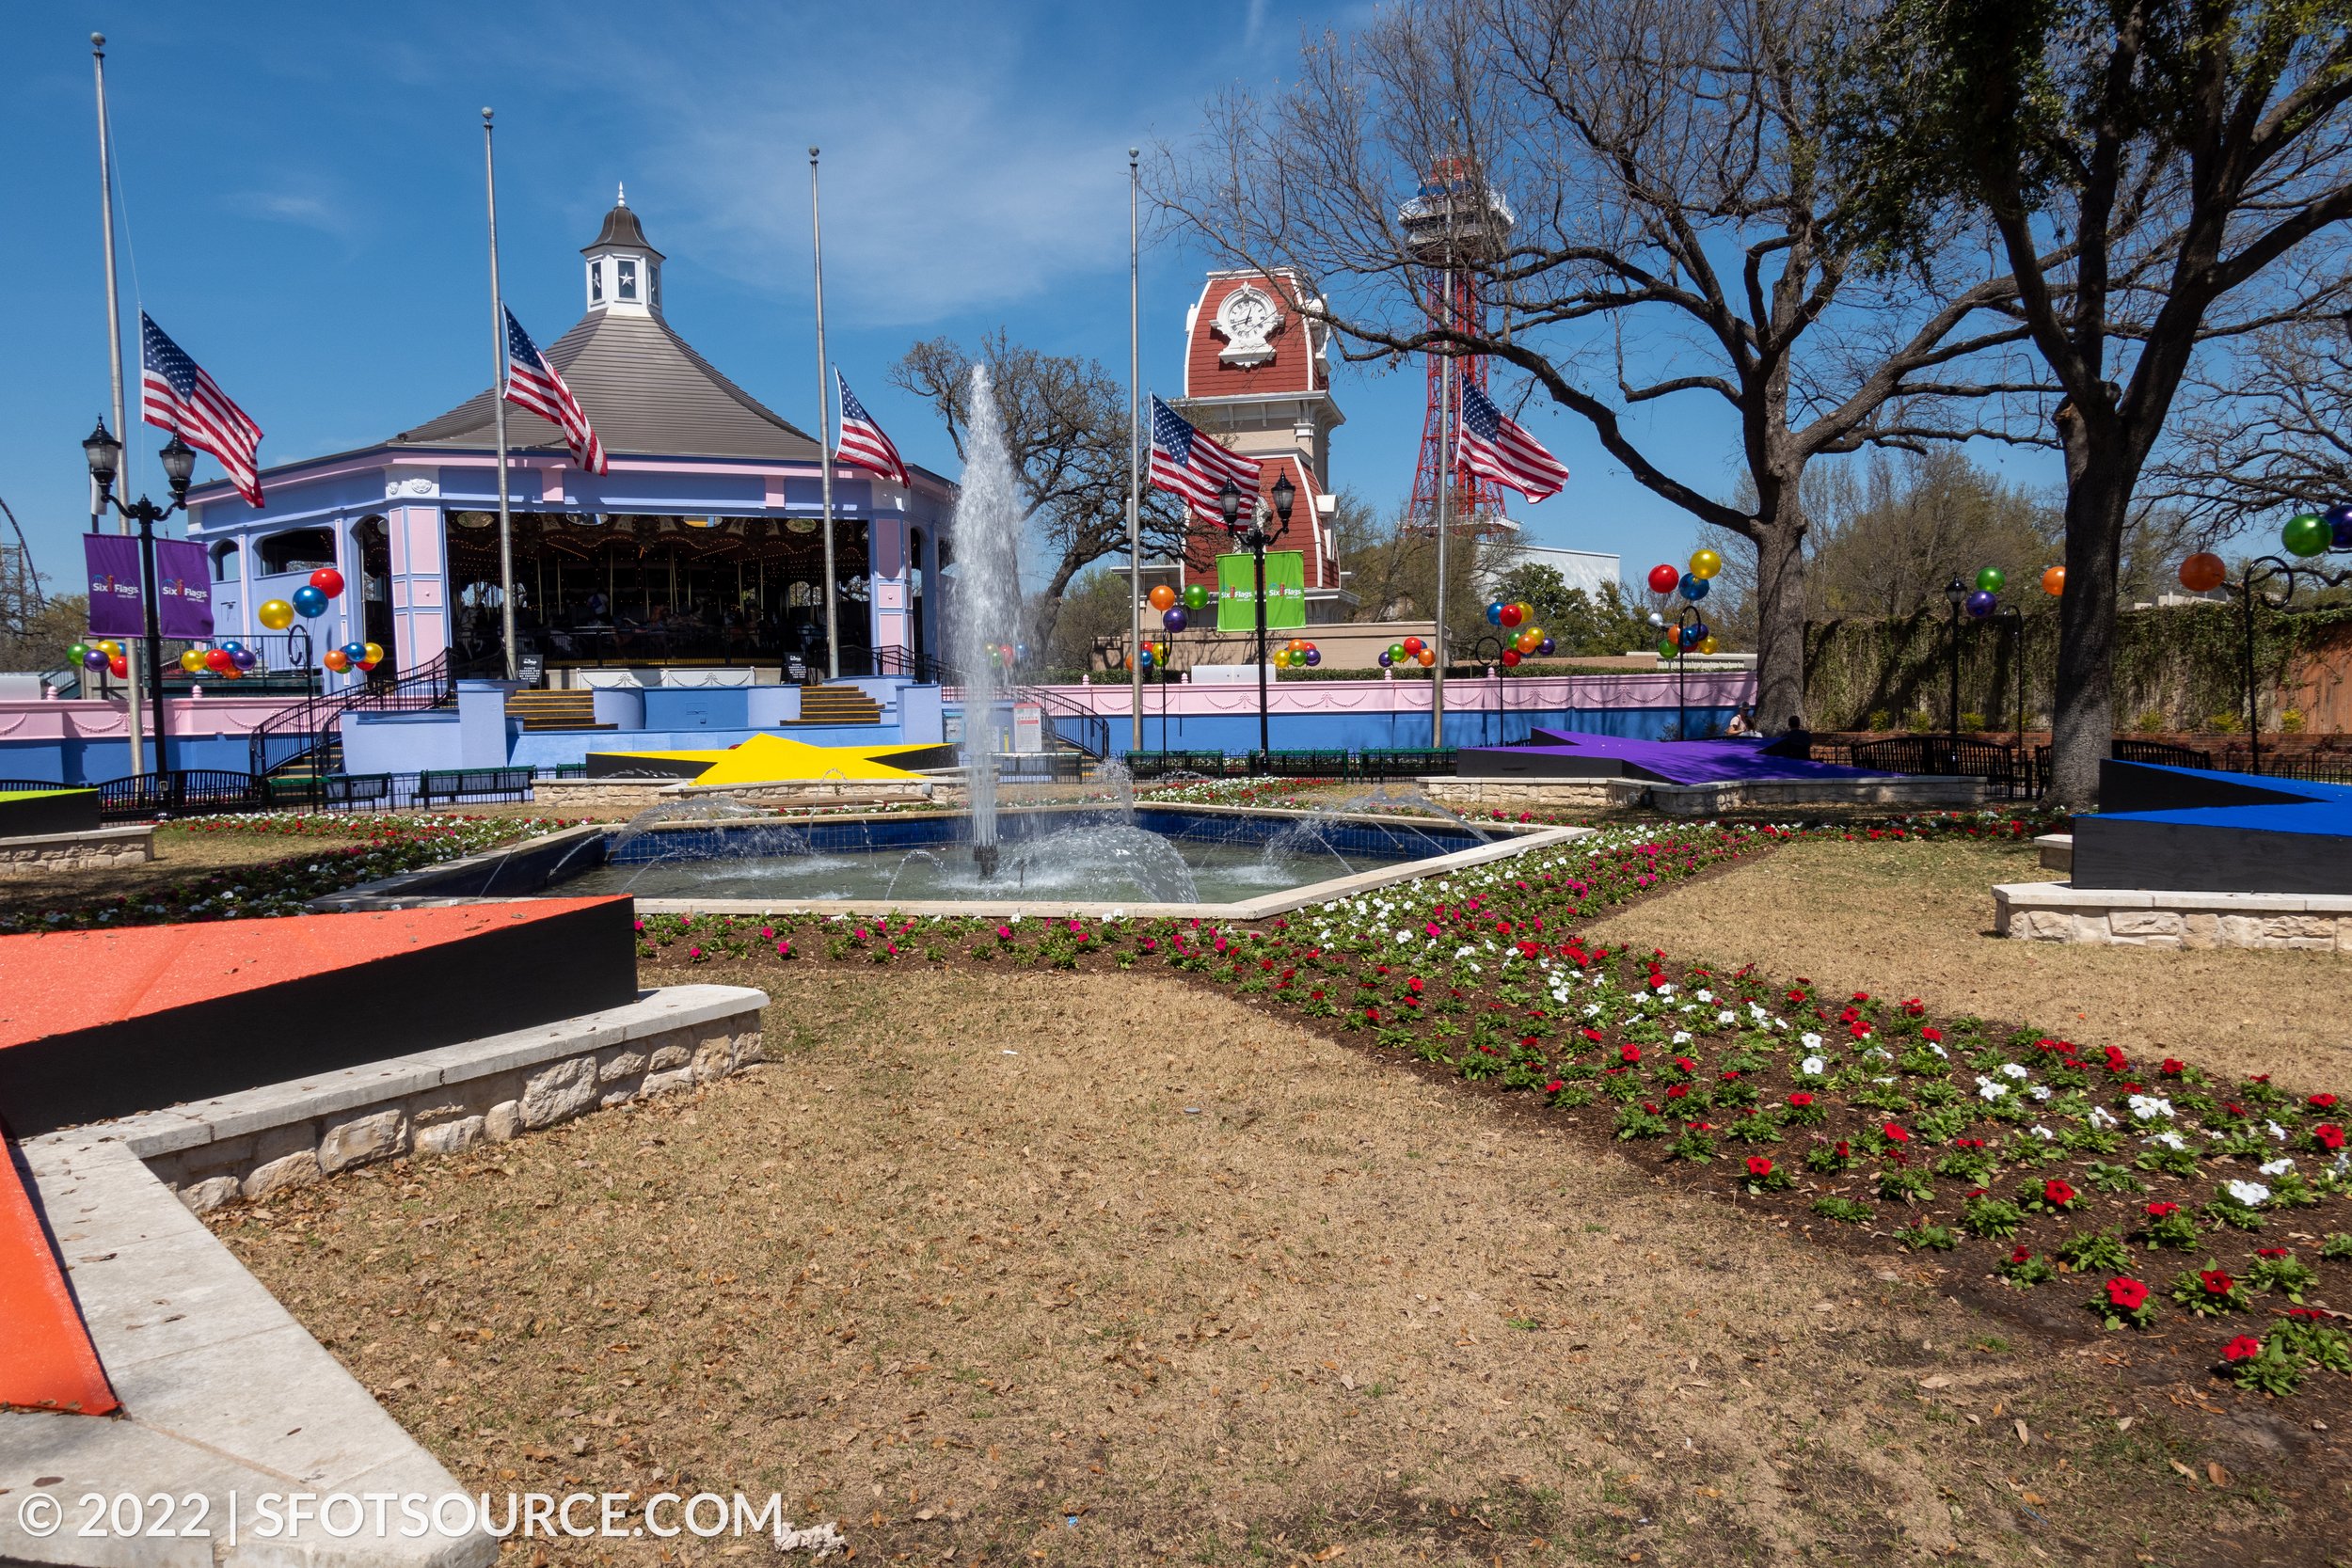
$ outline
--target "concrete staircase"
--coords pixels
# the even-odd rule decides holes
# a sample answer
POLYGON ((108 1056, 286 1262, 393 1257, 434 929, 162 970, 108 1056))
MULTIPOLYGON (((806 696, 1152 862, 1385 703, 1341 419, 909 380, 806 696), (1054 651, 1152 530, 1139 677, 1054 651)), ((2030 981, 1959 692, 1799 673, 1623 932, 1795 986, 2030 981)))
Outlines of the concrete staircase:
POLYGON ((829 684, 803 688, 802 694, 800 725, 874 725, 882 722, 882 707, 856 686, 829 684))
POLYGON ((613 730, 618 726, 596 721, 593 690, 580 689, 519 689, 508 693, 505 709, 508 718, 519 719, 526 731, 566 730, 613 730))

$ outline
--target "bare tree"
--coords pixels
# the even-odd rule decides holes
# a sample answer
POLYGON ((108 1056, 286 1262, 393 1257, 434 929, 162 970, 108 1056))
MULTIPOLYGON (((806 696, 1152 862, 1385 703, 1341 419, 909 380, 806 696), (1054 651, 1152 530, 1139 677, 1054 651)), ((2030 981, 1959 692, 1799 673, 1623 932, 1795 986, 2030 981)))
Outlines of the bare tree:
POLYGON ((1881 261, 1893 263, 1941 245, 1954 214, 1982 223, 2020 280, 2017 313, 2064 398, 2052 421, 2066 461, 2066 591, 2061 605, 2051 799, 2090 805, 2113 731, 2112 661, 2120 565, 2137 488, 2201 344, 2338 309, 2345 288, 2339 225, 2352 215, 2352 24, 2342 5, 2282 0, 1891 0, 1863 60, 1862 88, 1833 148, 1836 173, 1881 261), (2065 255, 2042 254, 2051 231, 2074 237, 2065 255), (2325 239, 2337 247, 2323 261, 2309 247, 2325 239))
MULTIPOLYGON (((932 403, 961 458, 967 432, 969 375, 976 362, 986 366, 1010 457, 1053 562, 1041 592, 1032 596, 1031 643, 1041 649, 1052 643, 1063 596, 1074 578, 1090 563, 1127 548, 1126 504, 1130 486, 1127 388, 1094 360, 1048 355, 1012 342, 1001 327, 981 340, 977 356, 944 337, 916 343, 888 372, 891 383, 932 403)), ((1185 548, 1185 519, 1168 495, 1145 489, 1139 521, 1147 555, 1181 556, 1185 548)))
POLYGON ((1214 103, 1200 145, 1165 159, 1158 198, 1197 240, 1243 265, 1294 265, 1327 292, 1317 307, 1353 359, 1395 358, 1431 349, 1486 356, 1521 372, 1553 403, 1590 423, 1607 452, 1652 492, 1756 547, 1760 711, 1774 728, 1803 712, 1803 477, 1814 457, 2009 429, 1974 423, 1972 400, 2032 388, 2002 361, 2023 330, 2006 314, 2015 285, 1981 250, 1927 247, 1900 279, 1860 277, 1820 165, 1841 91, 1837 67, 1867 0, 1406 0, 1349 43, 1327 37, 1305 47, 1297 83, 1263 100, 1236 91, 1214 103), (1502 315, 1483 331, 1430 312, 1424 286, 1433 259, 1475 270, 1502 315), (1724 452, 1693 444, 1674 417, 1693 400, 1710 401, 1735 417, 1745 501, 1719 500, 1724 452), (1489 248, 1431 249, 1429 213, 1485 225, 1502 200, 1517 211, 1508 241, 1489 248), (1434 168, 1438 179, 1408 225, 1399 208, 1434 168))
POLYGON ((2352 321, 2317 329, 2303 325, 2269 328, 2249 338, 2240 349, 2199 368, 2184 388, 2176 426, 2151 465, 2141 499, 2172 503, 2198 525, 2201 542, 2212 542, 2249 527, 2277 524, 2292 513, 2352 498, 2352 321))

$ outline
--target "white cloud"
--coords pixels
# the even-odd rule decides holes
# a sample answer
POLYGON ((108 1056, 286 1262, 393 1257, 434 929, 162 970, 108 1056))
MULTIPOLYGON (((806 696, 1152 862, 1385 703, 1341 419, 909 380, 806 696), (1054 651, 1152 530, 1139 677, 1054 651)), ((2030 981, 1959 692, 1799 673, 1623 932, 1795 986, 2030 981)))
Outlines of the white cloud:
POLYGON ((299 190, 281 189, 236 192, 225 198, 230 209, 254 217, 310 229, 342 241, 356 237, 358 226, 358 216, 347 204, 318 193, 299 190))

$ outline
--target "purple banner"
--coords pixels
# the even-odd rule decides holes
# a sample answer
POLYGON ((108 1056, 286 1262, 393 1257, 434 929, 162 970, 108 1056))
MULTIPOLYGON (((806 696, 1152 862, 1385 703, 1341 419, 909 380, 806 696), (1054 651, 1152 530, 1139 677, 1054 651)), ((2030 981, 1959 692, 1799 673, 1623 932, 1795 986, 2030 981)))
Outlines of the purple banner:
POLYGON ((135 536, 94 533, 85 535, 89 626, 93 637, 136 637, 144 634, 144 621, 141 597, 138 542, 135 536))
POLYGON ((156 541, 155 546, 158 590, 159 630, 162 637, 205 640, 215 635, 205 546, 193 541, 156 541))
MULTIPOLYGON (((144 616, 140 593, 139 544, 135 535, 85 534, 90 634, 95 637, 143 637, 144 616)), ((207 561, 203 546, 196 542, 157 540, 154 546, 157 565, 159 630, 162 637, 207 640, 215 634, 207 561)))

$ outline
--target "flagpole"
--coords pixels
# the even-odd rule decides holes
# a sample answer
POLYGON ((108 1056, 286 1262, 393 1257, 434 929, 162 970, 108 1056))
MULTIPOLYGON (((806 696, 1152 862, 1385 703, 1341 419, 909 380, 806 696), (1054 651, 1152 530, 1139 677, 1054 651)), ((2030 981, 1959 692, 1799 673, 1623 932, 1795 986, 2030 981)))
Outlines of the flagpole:
POLYGON ((825 336, 821 251, 821 224, 818 196, 818 147, 809 147, 812 210, 812 235, 815 262, 815 318, 819 391, 820 490, 828 679, 837 680, 840 676, 832 477, 831 395, 825 336))
MULTIPOLYGON (((114 430, 129 451, 116 248, 116 228, 112 197, 110 128, 104 70, 104 35, 90 34, 93 52, 101 169, 102 217, 114 430)), ((135 655, 127 660, 126 693, 127 736, 132 777, 143 777, 147 772, 141 707, 141 660, 135 655)), ((93 489, 92 532, 99 532, 103 515, 93 489)), ((119 531, 128 535, 131 526, 127 517, 119 519, 119 531)), ((127 493, 129 477, 126 470, 122 480, 127 493)), ((164 758, 157 756, 158 771, 163 769, 164 758)))
POLYGON ((1444 747, 1444 682, 1449 654, 1446 611, 1448 534, 1450 531, 1450 500, 1454 476, 1452 356, 1450 351, 1440 360, 1439 451, 1441 466, 1438 494, 1436 567, 1436 623, 1434 640, 1437 657, 1433 670, 1431 750, 1440 752, 1444 747))
POLYGON ((494 381, 492 390, 495 436, 502 636, 505 675, 509 681, 518 680, 513 584, 513 561, 505 400, 507 378, 507 338, 499 263, 493 142, 493 109, 486 106, 481 111, 485 136, 485 185, 488 217, 488 255, 493 310, 494 346, 494 381))
POLYGON ((1137 222, 1138 149, 1130 147, 1130 240, 1131 261, 1130 295, 1131 355, 1130 393, 1130 488, 1127 502, 1128 539, 1131 562, 1131 637, 1128 660, 1131 682, 1131 752, 1140 752, 1144 745, 1144 716, 1142 705, 1142 603, 1139 518, 1140 467, 1138 449, 1139 434, 1139 253, 1137 222))

